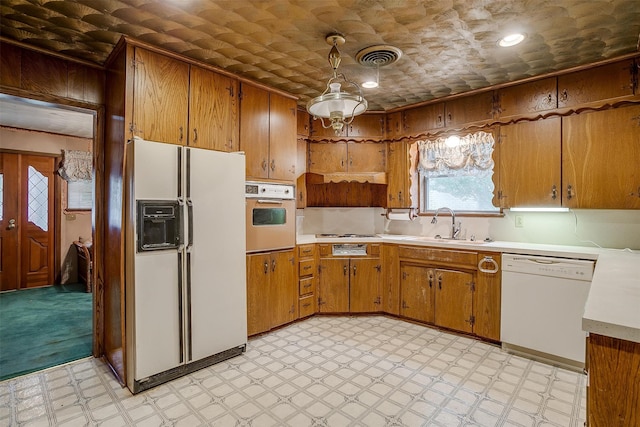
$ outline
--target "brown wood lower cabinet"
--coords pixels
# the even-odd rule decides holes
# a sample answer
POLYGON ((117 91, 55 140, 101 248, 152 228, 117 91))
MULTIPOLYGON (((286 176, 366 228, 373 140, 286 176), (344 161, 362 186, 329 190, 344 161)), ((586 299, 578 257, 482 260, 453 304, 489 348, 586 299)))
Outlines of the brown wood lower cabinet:
POLYGON ((587 426, 592 427, 619 427, 640 426, 640 343, 594 334, 590 334, 587 340, 587 367, 588 375, 587 398, 587 426))
POLYGON ((499 341, 500 329, 500 295, 499 254, 483 253, 455 250, 446 250, 422 247, 399 246, 400 282, 400 315, 407 318, 466 333, 471 333, 483 338, 499 341), (483 265, 489 263, 489 268, 483 265))
POLYGON ((473 332, 474 319, 473 314, 472 305, 474 286, 474 275, 468 272, 444 269, 435 269, 435 325, 446 328, 469 333, 473 332))
POLYGON ((435 319, 435 313, 434 290, 433 286, 435 277, 434 269, 422 266, 404 264, 401 268, 401 284, 400 288, 401 298, 400 314, 405 317, 429 323, 434 323, 435 319))
POLYGON ((299 318, 307 317, 316 313, 317 309, 317 256, 316 248, 314 244, 307 244, 298 246, 298 276, 299 318))
POLYGON ((438 326, 469 333, 473 331, 472 299, 473 295, 473 274, 461 271, 407 264, 403 263, 401 267, 401 315, 412 319, 434 324, 438 326))
POLYGON ((321 245, 321 250, 318 297, 318 312, 323 313, 370 312, 378 312, 382 310, 381 286, 382 272, 381 262, 379 258, 380 244, 369 245, 369 254, 365 257, 331 257, 330 245, 321 245))
POLYGON ((268 331, 270 329, 293 321, 298 318, 298 288, 296 278, 295 255, 293 250, 281 251, 247 255, 247 323, 249 336, 268 331))
MULTIPOLYGON (((500 253, 481 252, 388 244, 367 244, 367 256, 332 256, 332 244, 310 244, 298 246, 298 280, 299 318, 317 313, 365 313, 382 312, 470 334, 496 342, 500 340, 500 310, 501 296, 500 253)), ((259 269, 263 261, 259 260, 255 269, 259 269)))

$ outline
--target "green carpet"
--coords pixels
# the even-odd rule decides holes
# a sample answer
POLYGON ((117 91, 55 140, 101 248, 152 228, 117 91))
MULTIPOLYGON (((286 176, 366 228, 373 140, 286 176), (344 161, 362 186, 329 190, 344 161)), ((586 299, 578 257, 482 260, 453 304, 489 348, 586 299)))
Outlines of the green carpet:
POLYGON ((47 287, 0 293, 0 381, 89 356, 92 349, 92 294, 84 292, 84 284, 58 285, 47 287))

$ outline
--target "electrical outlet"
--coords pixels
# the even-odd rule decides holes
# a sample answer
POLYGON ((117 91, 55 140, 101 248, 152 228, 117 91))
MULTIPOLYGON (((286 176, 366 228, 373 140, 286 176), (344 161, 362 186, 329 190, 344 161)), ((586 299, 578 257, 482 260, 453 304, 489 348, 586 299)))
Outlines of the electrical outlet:
POLYGON ((524 226, 524 220, 522 215, 516 215, 515 218, 515 227, 518 228, 523 228, 524 226))

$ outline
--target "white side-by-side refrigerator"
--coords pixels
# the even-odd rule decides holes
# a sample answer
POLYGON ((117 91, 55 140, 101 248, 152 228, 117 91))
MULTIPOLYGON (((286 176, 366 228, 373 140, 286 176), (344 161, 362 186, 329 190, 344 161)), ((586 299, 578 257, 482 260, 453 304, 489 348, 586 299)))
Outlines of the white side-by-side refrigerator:
POLYGON ((228 153, 147 141, 136 138, 128 143, 126 153, 127 211, 126 266, 126 339, 127 387, 135 393, 240 354, 246 349, 247 335, 246 307, 245 200, 244 193, 245 156, 240 153, 228 153), (143 251, 138 246, 140 213, 137 209, 141 200, 168 201, 179 207, 180 241, 175 248, 143 251))

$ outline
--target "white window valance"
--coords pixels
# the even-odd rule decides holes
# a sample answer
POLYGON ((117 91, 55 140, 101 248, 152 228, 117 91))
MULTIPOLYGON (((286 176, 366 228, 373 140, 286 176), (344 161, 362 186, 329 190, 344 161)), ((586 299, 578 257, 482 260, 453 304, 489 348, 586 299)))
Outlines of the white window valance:
POLYGON ((482 132, 478 132, 461 137, 455 144, 448 141, 446 136, 432 140, 418 141, 419 161, 420 172, 427 177, 446 176, 472 175, 493 169, 494 162, 492 156, 494 145, 494 139, 492 133, 482 132))
POLYGON ((59 168, 58 173, 61 177, 67 181, 89 181, 92 179, 93 161, 93 157, 91 152, 71 150, 63 150, 63 157, 62 166, 59 168))

